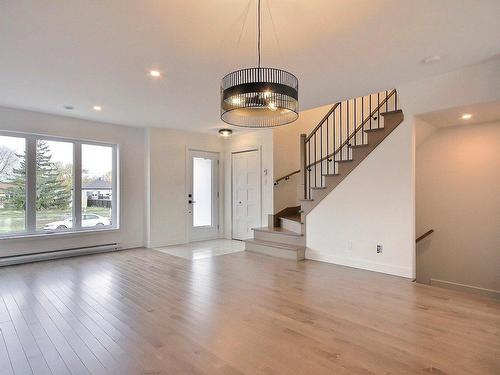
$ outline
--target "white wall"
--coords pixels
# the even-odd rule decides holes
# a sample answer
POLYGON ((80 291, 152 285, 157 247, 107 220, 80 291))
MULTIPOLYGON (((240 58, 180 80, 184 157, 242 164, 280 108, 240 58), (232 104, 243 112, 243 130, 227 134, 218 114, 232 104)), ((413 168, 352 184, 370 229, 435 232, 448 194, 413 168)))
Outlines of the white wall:
POLYGON ((411 82, 398 87, 398 98, 405 117, 403 123, 354 171, 315 208, 307 217, 307 258, 320 260, 408 277, 415 277, 415 131, 415 115, 422 113, 469 104, 495 101, 500 99, 500 58, 481 64, 416 82, 411 82), (384 252, 377 256, 375 244, 383 242, 384 252), (374 195, 360 194, 366 186, 374 191, 374 195), (352 241, 352 249, 347 245, 352 241))
POLYGON ((83 246, 90 246, 118 242, 125 248, 137 247, 142 246, 144 241, 145 191, 143 170, 145 157, 144 146, 145 129, 143 129, 82 120, 66 117, 0 107, 0 129, 5 130, 79 139, 85 140, 115 143, 119 145, 120 199, 120 228, 116 230, 78 234, 74 233, 54 236, 46 235, 33 238, 0 240, 0 256, 11 255, 26 253, 48 251, 83 246))
POLYGON ((307 243, 306 258, 319 260, 407 277, 412 277, 411 239, 413 235, 412 168, 412 130, 410 126, 401 124, 335 189, 306 217, 307 243), (383 253, 377 254, 377 244, 383 245, 383 253))
POLYGON ((457 126, 440 129, 417 148, 416 171, 416 223, 417 233, 421 234, 430 229, 436 230, 432 235, 417 245, 417 282, 429 283, 433 280, 466 286, 467 290, 478 289, 484 293, 485 289, 496 291, 496 295, 500 297, 500 122, 457 126))
MULTIPOLYGON (((224 197, 224 182, 223 177, 224 165, 223 144, 220 136, 160 128, 149 128, 147 136, 146 184, 147 192, 147 208, 149 224, 146 243, 150 247, 157 247, 184 243, 188 242, 188 214, 187 195, 188 191, 187 180, 188 175, 187 163, 188 149, 216 152, 220 153, 219 182, 220 197, 224 197)), ((221 232, 224 224, 223 203, 221 198, 219 205, 219 216, 221 232)))
POLYGON ((225 238, 231 238, 232 234, 232 189, 231 191, 232 178, 231 167, 232 169, 231 156, 232 153, 251 149, 260 149, 262 162, 261 167, 261 189, 262 209, 261 226, 267 226, 267 216, 273 213, 273 132, 271 129, 264 129, 246 132, 234 134, 231 138, 224 140, 225 159, 224 163, 225 187, 225 193, 224 197, 225 201, 224 218, 225 228, 224 230, 225 238))

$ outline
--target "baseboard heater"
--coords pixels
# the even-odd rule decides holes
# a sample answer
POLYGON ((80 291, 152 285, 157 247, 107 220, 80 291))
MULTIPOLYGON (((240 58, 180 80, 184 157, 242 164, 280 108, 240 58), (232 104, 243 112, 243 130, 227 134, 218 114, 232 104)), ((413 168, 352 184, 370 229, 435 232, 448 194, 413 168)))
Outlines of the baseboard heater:
POLYGON ((26 263, 49 260, 83 255, 87 255, 104 252, 108 252, 120 250, 120 245, 117 243, 111 243, 109 244, 105 244, 92 246, 73 248, 63 249, 46 252, 24 254, 15 256, 8 256, 0 257, 0 266, 5 266, 26 263))

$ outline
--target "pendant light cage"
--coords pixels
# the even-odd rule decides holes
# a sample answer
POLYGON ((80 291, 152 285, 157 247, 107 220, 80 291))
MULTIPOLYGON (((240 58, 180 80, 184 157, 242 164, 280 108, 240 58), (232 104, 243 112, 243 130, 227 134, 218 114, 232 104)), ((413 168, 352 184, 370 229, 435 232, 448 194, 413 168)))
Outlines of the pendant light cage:
POLYGON ((236 126, 254 128, 260 128, 273 127, 288 124, 296 120, 299 112, 298 99, 298 78, 290 73, 281 69, 260 67, 237 70, 227 75, 221 81, 221 119, 225 122, 236 126))

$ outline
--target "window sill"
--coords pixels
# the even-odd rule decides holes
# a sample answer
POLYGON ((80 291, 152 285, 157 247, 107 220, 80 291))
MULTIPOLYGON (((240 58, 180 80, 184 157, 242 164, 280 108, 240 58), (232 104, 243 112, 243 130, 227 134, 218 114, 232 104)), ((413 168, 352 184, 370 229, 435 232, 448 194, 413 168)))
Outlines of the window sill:
POLYGON ((0 241, 11 240, 34 239, 50 238, 69 237, 84 235, 87 235, 103 233, 110 233, 119 231, 119 227, 109 227, 109 228, 86 230, 71 231, 63 232, 55 232, 45 233, 41 232, 35 233, 17 234, 13 235, 0 236, 0 241))

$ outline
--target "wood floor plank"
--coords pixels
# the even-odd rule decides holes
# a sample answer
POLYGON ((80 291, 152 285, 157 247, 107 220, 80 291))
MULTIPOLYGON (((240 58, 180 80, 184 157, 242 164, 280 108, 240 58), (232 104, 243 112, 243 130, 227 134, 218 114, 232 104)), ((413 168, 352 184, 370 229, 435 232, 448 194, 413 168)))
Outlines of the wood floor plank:
POLYGON ((249 253, 237 253, 192 261, 147 249, 136 249, 127 251, 0 268, 0 364, 7 374, 111 374, 115 375, 162 374, 412 374, 423 372, 446 374, 500 374, 500 301, 419 285, 400 278, 312 261, 294 262, 249 253))
POLYGON ((2 373, 5 373, 5 375, 12 375, 14 374, 12 366, 9 357, 7 349, 5 340, 4 339, 3 334, 0 329, 0 369, 2 369, 2 373))

